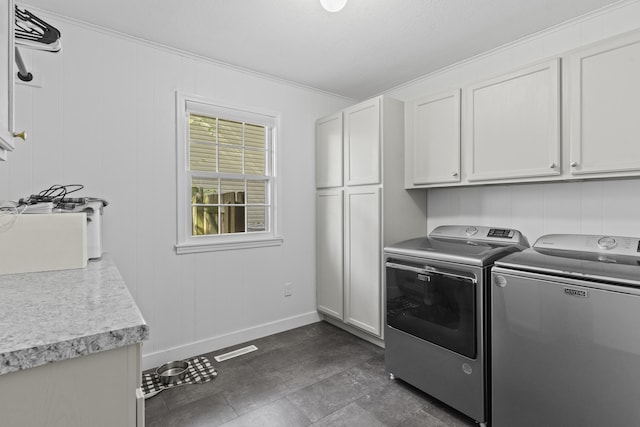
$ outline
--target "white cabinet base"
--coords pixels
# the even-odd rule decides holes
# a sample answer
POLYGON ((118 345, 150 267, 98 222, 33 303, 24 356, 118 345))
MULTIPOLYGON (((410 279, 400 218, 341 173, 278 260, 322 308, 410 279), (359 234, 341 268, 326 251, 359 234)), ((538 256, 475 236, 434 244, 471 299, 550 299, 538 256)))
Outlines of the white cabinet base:
POLYGON ((317 213, 316 217, 317 261, 317 306, 319 311, 339 319, 343 319, 343 204, 343 189, 320 190, 317 192, 316 203, 317 213))
POLYGON ((131 427, 144 425, 144 411, 140 412, 136 391, 141 379, 140 362, 140 343, 129 346, 48 364, 0 376, 0 424, 8 426, 49 427, 131 427))
POLYGON ((345 245, 345 321, 368 332, 377 336, 381 336, 381 288, 380 284, 381 232, 381 209, 380 188, 376 186, 349 187, 346 192, 345 245))
POLYGON ((333 325, 354 335, 379 347, 384 348, 385 344, 384 340, 365 332, 358 328, 352 326, 348 324, 329 316, 321 314, 321 319, 333 325))

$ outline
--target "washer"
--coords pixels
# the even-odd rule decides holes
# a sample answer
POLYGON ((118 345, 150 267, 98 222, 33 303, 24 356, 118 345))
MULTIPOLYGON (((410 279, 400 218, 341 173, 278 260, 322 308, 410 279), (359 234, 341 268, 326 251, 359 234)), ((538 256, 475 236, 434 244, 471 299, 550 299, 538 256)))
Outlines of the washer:
POLYGON ((487 289, 490 279, 490 269, 497 259, 528 247, 526 239, 518 230, 476 226, 441 226, 433 230, 429 236, 408 240, 384 248, 386 275, 385 367, 392 378, 400 378, 481 423, 488 421, 488 384, 487 289))
POLYGON ((552 427, 593 426, 624 427, 640 425, 640 239, 628 237, 587 235, 556 235, 541 236, 532 248, 497 261, 492 273, 491 299, 492 369, 492 427, 552 427))

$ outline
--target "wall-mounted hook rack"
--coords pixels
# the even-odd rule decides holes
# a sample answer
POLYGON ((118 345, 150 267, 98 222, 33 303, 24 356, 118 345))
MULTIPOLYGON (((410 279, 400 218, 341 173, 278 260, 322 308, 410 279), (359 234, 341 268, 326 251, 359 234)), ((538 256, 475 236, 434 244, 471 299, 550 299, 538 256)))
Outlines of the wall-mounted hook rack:
POLYGON ((16 5, 15 8, 15 43, 34 49, 54 52, 58 52, 61 48, 60 38, 61 34, 59 30, 38 17, 29 11, 16 5))
POLYGON ((14 57, 18 70, 16 83, 25 83, 31 86, 41 87, 41 79, 34 80, 34 75, 27 70, 18 46, 51 52, 57 52, 61 50, 61 34, 59 30, 38 17, 28 10, 15 5, 15 23, 14 27, 15 51, 14 57))
POLYGON ((29 82, 33 80, 33 75, 27 70, 19 50, 17 46, 15 48, 15 61, 18 68, 17 76, 21 81, 25 82, 29 82))

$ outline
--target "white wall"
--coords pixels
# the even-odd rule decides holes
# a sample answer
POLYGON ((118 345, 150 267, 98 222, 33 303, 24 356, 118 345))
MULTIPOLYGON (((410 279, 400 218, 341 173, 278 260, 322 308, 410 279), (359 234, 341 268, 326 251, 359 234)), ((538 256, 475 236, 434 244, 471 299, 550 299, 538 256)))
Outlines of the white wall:
MULTIPOLYGON (((543 234, 556 233, 578 233, 640 236, 640 179, 534 184, 498 185, 475 187, 429 189, 427 202, 429 231, 441 224, 467 224, 510 227, 521 230, 532 243, 543 234)), ((501 74, 603 39, 640 28, 640 1, 628 1, 608 9, 588 15, 442 70, 388 91, 389 95, 405 101, 465 85, 497 74, 501 74)))
POLYGON ((531 244, 541 235, 555 233, 605 234, 640 237, 640 179, 509 185, 458 188, 454 189, 433 189, 428 192, 428 225, 429 231, 440 224, 469 224, 515 228, 523 232, 531 244))
POLYGON ((174 358, 182 358, 316 321, 315 295, 314 120, 344 107, 353 101, 260 76, 41 12, 40 16, 62 31, 63 50, 58 54, 22 50, 29 68, 43 87, 16 86, 16 126, 29 132, 29 142, 20 143, 7 162, 0 162, 0 200, 17 200, 55 184, 84 184, 82 195, 101 197, 110 202, 104 213, 104 249, 112 255, 152 331, 143 348, 145 369, 174 358), (182 255, 175 255, 176 231, 175 90, 180 90, 237 105, 244 105, 281 113, 280 152, 279 165, 283 245, 276 247, 182 255), (283 298, 283 283, 293 282, 293 296, 283 298))
MULTIPOLYGON (((40 15, 62 30, 64 50, 57 54, 23 51, 28 67, 42 84, 42 88, 18 85, 16 96, 16 126, 29 131, 29 143, 20 143, 7 162, 0 162, 0 200, 16 200, 54 184, 84 183, 83 195, 105 197, 110 203, 104 215, 105 248, 115 260, 151 328, 151 337, 144 347, 144 367, 152 367, 169 359, 186 357, 317 320, 315 308, 314 167, 314 119, 347 107, 351 101, 252 74, 47 14, 40 15), (175 255, 176 216, 174 96, 177 89, 228 102, 281 112, 280 164, 284 244, 278 247, 183 255, 175 255), (283 298, 283 282, 293 282, 293 297, 283 298)), ((444 223, 467 223, 513 227, 522 230, 532 241, 543 234, 555 232, 609 233, 640 236, 639 180, 507 185, 428 190, 428 229, 444 223)), ((640 2, 634 1, 556 28, 389 91, 389 95, 404 101, 476 81, 640 26, 640 2)))

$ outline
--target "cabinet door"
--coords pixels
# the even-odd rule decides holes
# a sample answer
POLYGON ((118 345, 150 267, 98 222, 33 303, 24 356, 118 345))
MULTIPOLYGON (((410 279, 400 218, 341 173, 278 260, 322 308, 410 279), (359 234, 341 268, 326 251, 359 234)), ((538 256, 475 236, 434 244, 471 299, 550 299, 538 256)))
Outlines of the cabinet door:
POLYGON ((380 182, 380 153, 381 149, 380 126, 380 98, 374 98, 344 110, 344 141, 345 147, 346 185, 357 185, 376 184, 380 182))
POLYGON ((342 112, 322 119, 320 119, 316 122, 316 188, 335 187, 340 187, 343 183, 343 146, 342 141, 343 135, 342 112))
POLYGON ((469 87, 467 95, 467 116, 465 142, 467 150, 468 180, 473 181, 536 177, 559 175, 560 143, 559 110, 559 59, 550 61, 474 85, 469 87))
POLYGON ((343 276, 343 189, 325 190, 317 192, 316 203, 317 217, 316 221, 317 255, 317 307, 319 311, 342 320, 343 316, 343 297, 344 293, 343 276))
POLYGON ((136 389, 140 384, 141 379, 140 362, 140 343, 91 354, 2 375, 0 382, 0 412, 2 416, 1 426, 32 426, 65 427, 85 426, 98 427, 135 427, 137 423, 136 389))
POLYGON ((570 169, 572 174, 610 173, 640 170, 640 37, 638 33, 608 41, 579 51, 569 56, 570 70, 570 169))
POLYGON ((14 26, 14 0, 6 0, 0 6, 0 159, 4 160, 6 155, 6 151, 11 151, 14 147, 12 132, 13 132, 13 106, 14 50, 13 36, 14 26))
POLYGON ((405 169, 411 173, 406 178, 406 186, 410 188, 418 185, 456 182, 460 182, 460 89, 453 92, 422 98, 408 104, 406 119, 409 125, 408 136, 405 145, 405 169))
POLYGON ((381 256, 381 199, 379 187, 374 186, 350 188, 346 190, 345 265, 345 322, 378 336, 381 334, 381 272, 380 268, 381 256))

